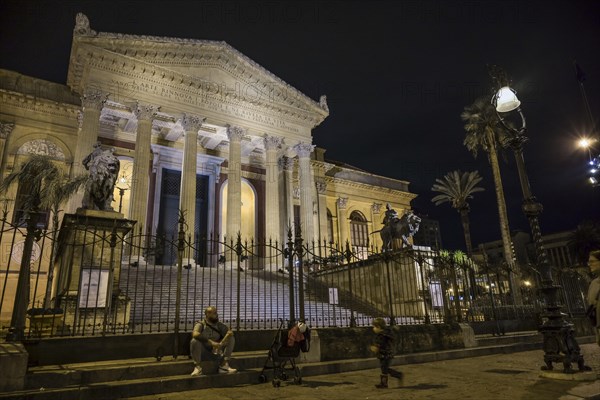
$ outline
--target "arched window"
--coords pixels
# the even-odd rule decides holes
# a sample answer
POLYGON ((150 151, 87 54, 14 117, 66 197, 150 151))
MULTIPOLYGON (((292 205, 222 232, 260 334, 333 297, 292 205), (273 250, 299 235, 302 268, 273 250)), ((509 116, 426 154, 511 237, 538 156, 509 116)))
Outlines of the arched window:
MULTIPOLYGON (((36 139, 28 141, 21 145, 18 149, 15 156, 15 166, 17 171, 21 169, 22 165, 26 163, 29 158, 34 155, 46 156, 56 163, 57 168, 64 168, 65 155, 62 149, 52 140, 43 138, 44 139, 36 139)), ((19 179, 15 201, 13 216, 13 223, 22 227, 25 223, 24 218, 26 214, 25 204, 30 201, 33 188, 30 181, 19 179)), ((37 219, 37 227, 44 229, 48 227, 50 215, 50 210, 46 209, 38 212, 35 216, 37 219)))
POLYGON ((355 253, 361 258, 366 258, 369 244, 368 224, 367 220, 361 212, 357 211, 353 211, 350 216, 351 243, 355 253))

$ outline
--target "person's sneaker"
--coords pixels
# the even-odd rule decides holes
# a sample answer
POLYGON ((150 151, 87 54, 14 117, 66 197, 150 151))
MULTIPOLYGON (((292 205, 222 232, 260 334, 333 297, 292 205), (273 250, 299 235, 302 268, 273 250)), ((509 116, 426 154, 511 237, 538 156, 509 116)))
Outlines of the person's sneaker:
POLYGON ((202 374, 202 370, 201 367, 197 366, 196 366, 191 374, 191 376, 198 376, 202 374))
POLYGON ((237 369, 231 368, 228 363, 225 363, 219 367, 219 373, 224 373, 222 374, 229 373, 233 373, 237 372, 237 369))

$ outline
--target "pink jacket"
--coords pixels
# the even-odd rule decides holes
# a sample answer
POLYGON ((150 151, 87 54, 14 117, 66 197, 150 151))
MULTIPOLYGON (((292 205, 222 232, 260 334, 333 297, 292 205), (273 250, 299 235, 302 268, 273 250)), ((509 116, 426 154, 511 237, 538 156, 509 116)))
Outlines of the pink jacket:
POLYGON ((287 346, 289 347, 293 347, 295 343, 297 343, 302 342, 305 338, 304 339, 304 334, 299 331, 299 327, 296 325, 290 329, 288 333, 288 337, 287 346))

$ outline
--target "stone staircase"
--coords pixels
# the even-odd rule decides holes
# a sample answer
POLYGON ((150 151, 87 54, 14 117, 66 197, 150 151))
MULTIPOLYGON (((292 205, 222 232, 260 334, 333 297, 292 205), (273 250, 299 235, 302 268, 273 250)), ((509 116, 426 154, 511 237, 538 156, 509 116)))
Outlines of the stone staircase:
MULTIPOLYGON (((210 305, 216 306, 223 322, 235 327, 238 310, 238 290, 239 302, 240 329, 276 329, 281 319, 288 320, 290 315, 289 298, 289 276, 287 272, 265 269, 259 270, 247 269, 243 271, 221 265, 216 268, 193 267, 182 271, 180 307, 180 327, 184 330, 191 330, 195 321, 202 317, 204 308, 210 305)), ((177 268, 173 266, 152 265, 133 267, 125 265, 121 269, 120 288, 121 292, 131 299, 131 311, 130 324, 134 331, 164 331, 172 329, 175 319, 177 280, 177 268)), ((380 314, 374 309, 350 300, 347 294, 342 295, 343 303, 335 305, 328 302, 328 288, 317 280, 304 276, 306 292, 304 305, 306 321, 313 327, 349 326, 351 313, 349 307, 353 307, 354 317, 364 325, 368 325, 373 317, 380 314)), ((298 276, 295 275, 295 317, 299 317, 298 290, 298 276)))

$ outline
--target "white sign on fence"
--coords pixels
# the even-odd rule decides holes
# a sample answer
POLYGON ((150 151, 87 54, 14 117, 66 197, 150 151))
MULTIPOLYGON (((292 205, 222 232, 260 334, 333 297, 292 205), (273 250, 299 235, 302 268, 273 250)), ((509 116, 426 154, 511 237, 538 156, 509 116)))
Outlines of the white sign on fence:
POLYGON ((339 304, 338 299, 338 289, 336 288, 329 288, 329 304, 333 304, 335 305, 339 304))
POLYGON ((435 307, 443 307, 444 305, 443 293, 442 288, 440 283, 436 283, 432 282, 429 285, 430 289, 432 306, 435 307))
POLYGON ((81 282, 79 296, 79 308, 98 308, 106 306, 106 300, 108 289, 109 270, 97 270, 83 269, 81 272, 81 282))

